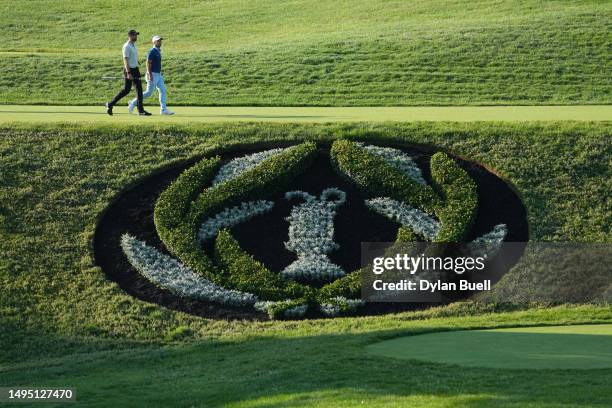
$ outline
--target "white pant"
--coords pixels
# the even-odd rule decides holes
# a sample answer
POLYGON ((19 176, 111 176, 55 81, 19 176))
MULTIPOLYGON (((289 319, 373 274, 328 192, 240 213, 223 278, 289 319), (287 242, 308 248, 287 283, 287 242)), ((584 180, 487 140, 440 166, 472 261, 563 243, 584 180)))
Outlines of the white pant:
MULTIPOLYGON (((143 95, 143 99, 150 97, 153 93, 156 87, 159 93, 159 98, 160 106, 161 110, 166 110, 166 97, 167 95, 163 77, 161 73, 157 73, 153 72, 152 75, 151 81, 147 81, 147 87, 143 95)), ((136 106, 137 102, 137 98, 134 98, 129 104, 136 106)))

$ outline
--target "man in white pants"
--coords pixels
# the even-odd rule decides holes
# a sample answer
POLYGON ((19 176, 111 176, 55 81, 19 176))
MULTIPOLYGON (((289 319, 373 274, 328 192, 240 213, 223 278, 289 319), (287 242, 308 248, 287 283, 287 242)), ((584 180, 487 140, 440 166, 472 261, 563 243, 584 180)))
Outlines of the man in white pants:
MULTIPOLYGON (((166 102, 166 97, 167 93, 163 77, 161 73, 161 47, 163 38, 156 34, 152 39, 153 47, 149 51, 147 57, 147 64, 146 76, 147 86, 146 90, 143 94, 143 99, 151 96, 156 87, 159 93, 160 109, 161 115, 172 115, 175 113, 167 109, 166 102)), ((137 105, 137 99, 134 99, 129 102, 128 108, 130 113, 132 113, 137 105)))

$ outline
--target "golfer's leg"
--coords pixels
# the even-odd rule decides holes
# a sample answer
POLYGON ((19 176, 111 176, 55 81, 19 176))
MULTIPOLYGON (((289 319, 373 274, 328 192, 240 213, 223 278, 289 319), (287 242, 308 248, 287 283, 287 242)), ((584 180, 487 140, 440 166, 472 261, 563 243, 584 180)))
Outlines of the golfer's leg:
POLYGON ((147 85, 146 89, 143 94, 143 99, 146 98, 150 97, 153 93, 155 89, 155 81, 153 77, 151 80, 152 81, 147 81, 147 85))
POLYGON ((134 78, 133 82, 136 89, 137 95, 138 110, 139 112, 143 112, 144 111, 143 100, 143 95, 142 84, 139 76, 138 78, 134 78))
POLYGON ((120 91, 117 94, 109 104, 109 106, 113 106, 122 98, 130 92, 132 84, 132 81, 126 78, 124 82, 124 88, 120 91))
POLYGON ((159 96, 160 108, 163 111, 167 109, 166 103, 167 93, 163 77, 160 73, 159 78, 156 85, 159 92, 159 96))
MULTIPOLYGON (((147 81, 147 85, 146 89, 143 94, 143 99, 147 98, 152 95, 155 89, 154 83, 151 81, 147 81)), ((134 105, 139 101, 137 100, 139 99, 135 98, 130 101, 130 105, 134 105)))

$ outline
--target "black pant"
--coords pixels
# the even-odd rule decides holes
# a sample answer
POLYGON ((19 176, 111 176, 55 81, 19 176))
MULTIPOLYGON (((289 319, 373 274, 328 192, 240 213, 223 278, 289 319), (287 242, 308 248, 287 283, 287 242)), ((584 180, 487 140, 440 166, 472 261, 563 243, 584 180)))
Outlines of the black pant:
POLYGON ((143 102, 143 93, 141 80, 141 76, 138 67, 129 69, 132 76, 132 80, 128 79, 124 69, 124 74, 125 78, 124 83, 124 87, 113 99, 109 104, 112 108, 116 103, 130 92, 133 83, 136 89, 137 95, 137 104, 139 113, 144 111, 143 102))

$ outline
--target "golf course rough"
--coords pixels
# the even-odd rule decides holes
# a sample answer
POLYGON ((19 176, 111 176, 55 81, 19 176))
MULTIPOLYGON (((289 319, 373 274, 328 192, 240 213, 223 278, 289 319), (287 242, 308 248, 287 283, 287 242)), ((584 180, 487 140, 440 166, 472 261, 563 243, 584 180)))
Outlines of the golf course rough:
MULTIPOLYGON (((294 180, 312 170, 313 163, 324 155, 338 176, 352 184, 367 197, 363 204, 371 211, 389 219, 395 241, 402 242, 421 240, 439 243, 463 242, 474 225, 478 203, 477 184, 453 158, 442 152, 433 153, 429 161, 430 182, 426 181, 421 169, 411 156, 399 149, 339 139, 326 150, 309 141, 295 145, 243 154, 228 160, 215 155, 203 158, 180 174, 159 196, 155 204, 153 217, 157 234, 168 254, 123 231, 121 247, 131 266, 153 284, 178 296, 266 313, 271 319, 287 319, 308 316, 334 316, 356 314, 365 303, 361 298, 361 269, 345 270, 327 256, 341 248, 335 240, 335 217, 347 200, 346 192, 330 184, 321 192, 292 190, 294 180), (277 204, 269 198, 279 194, 292 206, 287 218, 289 239, 283 246, 295 256, 282 270, 272 270, 242 248, 231 228, 272 211, 277 204)), ((509 230, 503 222, 470 243, 476 250, 495 247, 503 241, 509 230)))
POLYGON ((486 330, 474 330, 448 331, 401 337, 372 344, 366 347, 367 352, 379 356, 408 360, 417 360, 470 367, 518 369, 599 369, 612 368, 612 325, 608 324, 595 325, 556 326, 542 327, 509 328, 486 330))

